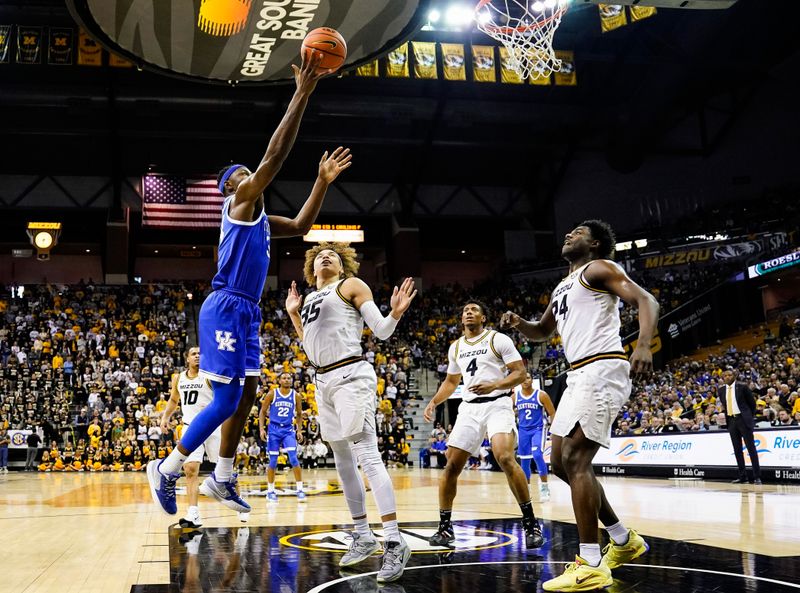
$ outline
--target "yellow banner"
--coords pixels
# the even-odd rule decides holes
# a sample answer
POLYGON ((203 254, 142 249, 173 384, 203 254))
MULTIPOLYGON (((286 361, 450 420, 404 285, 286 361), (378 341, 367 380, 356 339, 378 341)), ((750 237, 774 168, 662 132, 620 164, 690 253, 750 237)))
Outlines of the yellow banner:
POLYGON ((436 54, 436 44, 433 42, 424 42, 412 41, 415 62, 414 67, 414 77, 420 79, 438 79, 438 72, 436 54))
POLYGON ((511 84, 522 84, 523 82, 518 73, 513 69, 511 57, 506 47, 500 47, 501 82, 511 84))
POLYGON ((391 52, 387 56, 387 76, 394 78, 409 78, 408 49, 408 43, 404 44, 391 52))
POLYGON ((109 53, 109 65, 113 67, 126 68, 133 67, 133 63, 126 59, 113 53, 109 53))
POLYGON ((478 82, 496 82, 495 57, 494 46, 472 45, 472 51, 473 81, 478 82))
POLYGON ((555 84, 558 86, 577 86, 577 80, 575 63, 574 58, 574 52, 570 51, 555 50, 555 54, 562 62, 561 70, 554 73, 555 84))
POLYGON ((656 7, 638 6, 630 6, 630 17, 632 22, 639 21, 651 17, 657 13, 656 7))
POLYGON ((465 56, 463 44, 441 43, 443 62, 444 79, 452 81, 466 81, 465 56))
POLYGON ((77 61, 78 65, 91 66, 102 66, 102 47, 83 30, 81 30, 79 35, 78 52, 78 57, 77 61))
POLYGON ((613 4, 598 4, 601 22, 601 29, 603 33, 609 32, 623 26, 627 25, 627 19, 625 10, 623 5, 613 4))
POLYGON ((356 75, 363 77, 375 77, 379 76, 379 64, 377 59, 373 61, 359 66, 356 70, 356 75))
MULTIPOLYGON (((530 73, 529 77, 529 81, 531 85, 548 86, 551 84, 551 76, 548 69, 548 74, 545 75, 535 67, 530 73)), ((530 59, 540 60, 546 63, 547 61, 547 55, 542 50, 533 50, 531 54, 532 58, 530 59)))

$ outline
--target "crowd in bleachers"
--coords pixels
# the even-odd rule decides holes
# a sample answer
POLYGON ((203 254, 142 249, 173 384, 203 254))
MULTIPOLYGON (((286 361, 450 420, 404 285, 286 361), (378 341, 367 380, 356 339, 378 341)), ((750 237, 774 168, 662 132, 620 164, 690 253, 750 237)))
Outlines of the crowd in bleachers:
POLYGON ((783 319, 777 336, 767 329, 759 330, 764 340, 761 345, 741 353, 731 346, 723 354, 708 356, 705 360, 680 359, 669 364, 644 384, 635 385, 631 400, 620 412, 614 424, 614 434, 621 436, 636 434, 656 434, 664 432, 719 430, 726 427, 726 420, 717 391, 723 385, 722 373, 728 366, 739 371, 737 381, 747 383, 757 397, 756 427, 796 426, 800 421, 800 400, 798 384, 800 380, 800 320, 783 319))

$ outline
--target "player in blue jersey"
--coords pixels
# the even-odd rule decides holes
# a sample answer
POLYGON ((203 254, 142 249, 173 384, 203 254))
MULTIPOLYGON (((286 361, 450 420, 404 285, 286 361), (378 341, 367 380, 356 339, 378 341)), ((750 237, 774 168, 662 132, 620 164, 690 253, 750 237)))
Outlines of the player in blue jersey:
POLYGON ((268 484, 267 501, 277 501, 277 495, 275 491, 275 470, 280 449, 286 450, 295 477, 297 497, 300 502, 305 500, 301 469, 297 456, 297 445, 303 441, 302 426, 302 406, 301 397, 292 387, 294 379, 293 375, 284 371, 278 378, 279 387, 266 395, 262 402, 259 414, 259 428, 262 441, 266 441, 269 460, 267 472, 268 484), (267 416, 269 420, 268 431, 266 424, 267 416))
POLYGON ((259 334, 261 319, 259 303, 269 266, 271 237, 286 237, 306 234, 316 219, 328 187, 351 163, 349 150, 339 147, 329 157, 326 151, 319 164, 318 175, 310 195, 298 214, 293 219, 265 214, 263 192, 276 176, 294 143, 306 105, 320 78, 331 72, 318 69, 322 55, 313 51, 305 54, 301 67, 294 66, 296 89, 283 118, 270 140, 266 153, 254 172, 239 164, 225 167, 218 177, 218 189, 225 196, 218 254, 218 271, 212 282, 213 291, 204 302, 199 315, 200 371, 211 380, 214 396, 212 402, 198 414, 171 454, 166 459, 149 463, 147 469, 152 496, 156 504, 168 514, 176 514, 175 484, 184 461, 221 424, 222 430, 219 458, 214 471, 201 485, 200 492, 241 513, 249 513, 250 507, 237 493, 237 475, 232 472, 236 449, 255 398, 260 372, 260 353, 259 334))
POLYGON ((548 483, 548 469, 544 457, 544 448, 546 439, 545 420, 544 415, 551 419, 555 414, 555 409, 549 396, 545 391, 533 388, 531 373, 527 373, 523 383, 514 389, 514 402, 518 420, 518 455, 521 461, 521 467, 528 481, 531 477, 531 459, 535 462, 540 479, 540 502, 546 502, 551 498, 548 483))

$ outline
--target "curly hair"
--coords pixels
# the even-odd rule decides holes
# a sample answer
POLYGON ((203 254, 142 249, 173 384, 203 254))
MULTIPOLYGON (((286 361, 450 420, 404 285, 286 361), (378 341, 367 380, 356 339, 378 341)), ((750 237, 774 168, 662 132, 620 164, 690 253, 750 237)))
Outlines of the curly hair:
POLYGON ((360 264, 357 260, 357 253, 348 243, 334 242, 323 242, 306 251, 304 267, 304 277, 307 283, 311 286, 316 286, 316 278, 314 274, 314 260, 319 253, 324 250, 333 250, 339 257, 343 268, 341 278, 347 278, 352 277, 357 275, 360 264))
POLYGON ((602 259, 613 259, 615 254, 616 237, 613 230, 609 224, 601 220, 594 219, 584 221, 578 226, 584 226, 590 229, 592 239, 599 241, 599 245, 596 251, 597 256, 602 259))

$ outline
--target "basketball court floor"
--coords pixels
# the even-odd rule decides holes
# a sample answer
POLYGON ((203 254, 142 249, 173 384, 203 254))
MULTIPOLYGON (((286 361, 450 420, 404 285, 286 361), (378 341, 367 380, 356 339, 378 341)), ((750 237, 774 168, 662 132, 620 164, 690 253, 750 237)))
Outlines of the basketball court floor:
MULTIPOLYGON (((347 545, 348 513, 333 470, 308 471, 303 479, 314 491, 305 504, 288 495, 269 505, 261 494, 266 482, 255 475, 241 478, 254 510, 246 524, 218 504, 201 499, 204 527, 194 532, 173 527, 171 518, 154 510, 144 474, 12 474, 0 478, 1 593, 133 592, 146 593, 205 591, 305 593, 427 593, 541 591, 541 583, 562 570, 562 564, 573 559, 578 544, 567 486, 553 478, 551 502, 535 505, 548 541, 540 550, 525 550, 520 531, 519 511, 501 473, 466 472, 462 475, 454 515, 457 539, 454 549, 434 548, 426 543, 438 520, 437 490, 438 470, 391 470, 397 490, 401 527, 414 552, 402 580, 379 587, 375 579, 379 558, 345 572, 338 569, 338 558, 347 545)), ((606 491, 625 523, 643 533, 650 545, 650 552, 633 563, 614 571, 613 593, 744 592, 786 593, 800 589, 800 486, 744 486, 700 481, 602 478, 606 491)), ((375 506, 370 506, 370 519, 378 520, 375 506)), ((180 510, 185 508, 185 497, 178 496, 180 510)))

